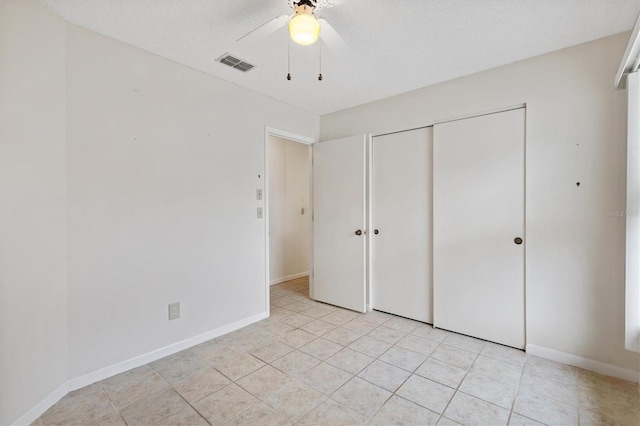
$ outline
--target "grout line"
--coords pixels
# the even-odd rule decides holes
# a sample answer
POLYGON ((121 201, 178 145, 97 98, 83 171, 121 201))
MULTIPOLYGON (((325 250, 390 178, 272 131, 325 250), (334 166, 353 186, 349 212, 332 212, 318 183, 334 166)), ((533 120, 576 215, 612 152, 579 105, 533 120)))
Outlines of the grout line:
MULTIPOLYGON (((239 417, 246 412, 252 408, 262 403, 264 404, 260 399, 256 398, 258 402, 255 403, 243 410, 239 413, 223 423, 224 424, 226 424, 235 419, 239 417)), ((209 424, 213 426, 212 422, 211 424, 205 417, 205 419, 209 424)), ((275 412, 279 414, 281 414, 274 410, 273 411, 275 412)), ((251 394, 251 395, 255 398, 255 396, 251 394)), ((267 405, 270 409, 271 407, 267 405)), ((249 393, 248 390, 247 393, 249 393)))
POLYGON ((508 420, 509 423, 511 420, 511 418, 514 413, 514 411, 515 403, 519 393, 521 384, 522 384, 522 380, 524 375, 524 371, 526 366, 526 361, 525 359, 525 363, 522 367, 521 371, 520 376, 514 397, 512 402, 508 420))
MULTIPOLYGON (((375 323, 376 327, 358 338, 361 338, 367 336, 372 339, 380 341, 387 344, 391 344, 390 348, 389 348, 377 357, 372 357, 373 361, 368 364, 357 373, 350 378, 347 382, 337 389, 332 395, 339 391, 343 387, 348 383, 352 381, 356 377, 367 382, 379 388, 379 386, 359 376, 359 374, 367 368, 374 362, 378 360, 385 362, 379 359, 386 353, 393 348, 397 348, 409 351, 421 356, 426 356, 425 360, 420 363, 417 367, 410 371, 408 377, 397 387, 395 391, 391 392, 389 397, 385 401, 367 420, 368 421, 378 413, 380 409, 384 406, 389 399, 395 395, 401 398, 401 396, 396 394, 397 390, 401 388, 415 373, 424 362, 431 357, 431 356, 439 347, 443 345, 446 340, 446 336, 442 341, 438 342, 430 339, 415 335, 411 334, 415 329, 415 328, 409 331, 400 330, 390 327, 385 327, 403 333, 403 336, 394 343, 385 342, 375 338, 369 334, 382 326, 394 318, 390 318, 382 323, 376 324, 375 323), (425 355, 408 349, 397 346, 398 342, 410 335, 420 338, 425 339, 431 342, 437 343, 437 345, 434 349, 429 355, 425 355)), ((473 365, 479 356, 482 349, 476 355, 473 362, 469 368, 466 372, 465 375, 452 395, 447 404, 440 415, 438 421, 444 416, 446 409, 458 390, 459 387, 468 373, 470 369, 473 365)), ((408 321, 413 321, 413 320, 402 318, 404 317, 393 316, 395 317, 404 319, 408 321)), ((336 327, 342 327, 347 323, 344 323, 336 327)), ((432 412, 437 413, 431 410, 426 407, 422 407, 432 412)), ((464 349, 456 347, 458 349, 464 350, 464 349)), ((426 380, 431 380, 427 378, 423 378, 426 380)), ((346 348, 349 346, 345 346, 342 348, 346 348)), ((352 349, 353 350, 362 353, 362 352, 352 349)), ((346 373, 351 374, 350 371, 346 373)), ((434 383, 440 383, 434 381, 434 383)), ((415 404, 412 400, 411 402, 415 404)), ((408 371, 403 369, 401 370, 408 371)), ((356 317, 354 320, 358 318, 356 317)), ((368 356, 370 355, 364 354, 368 356)), ((416 404, 420 406, 420 404, 416 404)))
POLYGON ((124 424, 128 426, 128 424, 126 420, 120 411, 115 405, 107 393, 101 385, 101 388, 109 400, 109 402, 112 407, 115 411, 120 417, 124 424))
MULTIPOLYGON (((431 353, 427 355, 424 361, 411 371, 409 371, 409 376, 391 394, 369 419, 375 416, 379 411, 393 395, 394 395, 405 400, 407 400, 395 392, 402 387, 413 375, 421 376, 415 372, 429 359, 436 359, 431 357, 441 346, 446 345, 447 337, 450 335, 459 335, 459 333, 450 333, 443 340, 439 341, 433 340, 428 337, 413 334, 416 330, 414 329, 408 332, 401 330, 396 330, 403 333, 403 337, 398 341, 394 343, 385 351, 377 357, 371 357, 375 360, 359 371, 355 376, 348 372, 352 377, 344 384, 334 391, 334 393, 341 389, 355 377, 357 377, 369 383, 372 383, 370 381, 359 376, 359 374, 371 365, 376 360, 383 362, 380 358, 394 347, 416 353, 422 356, 424 355, 409 349, 398 346, 398 342, 408 336, 413 336, 435 342, 437 345, 431 353)), ((467 348, 456 345, 452 345, 455 349, 464 350, 464 351, 475 354, 473 361, 469 367, 465 369, 465 373, 455 389, 454 389, 449 386, 454 392, 439 417, 438 421, 442 420, 444 415, 455 395, 459 392, 463 394, 468 395, 467 393, 460 390, 462 384, 470 373, 474 365, 482 354, 482 350, 487 346, 485 341, 478 352, 466 350, 467 348)), ((520 368, 520 377, 512 400, 508 418, 511 419, 512 414, 514 413, 513 409, 515 405, 515 401, 519 392, 526 364, 522 365, 514 364, 498 357, 488 356, 488 358, 520 368)), ((383 325, 392 319, 390 318, 381 323, 371 323, 376 326, 376 327, 360 336, 359 339, 366 336, 367 337, 379 341, 376 337, 369 335, 375 330, 383 326, 388 327, 383 325)), ((473 395, 470 396, 481 400, 499 408, 505 410, 505 408, 497 405, 489 401, 485 401, 483 398, 479 398, 473 395)), ((357 317, 345 323, 341 324, 336 327, 350 328, 344 326, 350 322, 360 318, 357 317)), ((351 349, 368 356, 371 356, 355 349, 351 348, 351 349)), ((323 336, 316 336, 316 340, 322 337, 323 336)), ((342 348, 348 348, 352 343, 342 348)), ((322 317, 318 318, 314 318, 321 321, 322 317)), ((423 378, 427 380, 432 380, 427 377, 423 378)), ((433 412, 426 407, 423 408, 433 412)), ((474 339, 482 341, 482 339, 478 339, 474 338, 474 339)), ((381 341, 382 342, 388 344, 388 342, 381 341)), ((380 387, 374 383, 371 384, 380 387)), ((322 360, 320 361, 324 362, 327 360, 322 360)), ((436 381, 433 382, 441 384, 436 381)), ((415 402, 408 400, 415 404, 415 402)), ((452 365, 447 362, 446 364, 452 365)))
MULTIPOLYGON (((154 368, 150 367, 154 373, 164 381, 169 387, 172 390, 189 406, 200 415, 210 426, 211 424, 208 419, 199 412, 190 402, 185 399, 179 391, 158 372, 154 368)), ((167 416, 161 420, 161 421, 169 417, 171 416, 167 416)), ((203 399, 210 395, 206 395, 205 397, 200 399, 203 399)), ((181 410, 178 414, 185 410, 181 410)))
MULTIPOLYGON (((442 416, 444 416, 444 414, 457 393, 459 392, 459 389, 462 384, 471 370, 480 355, 480 352, 478 352, 475 357, 473 362, 471 364, 466 370, 465 374, 462 379, 459 383, 455 390, 442 412, 442 416)), ((441 345, 446 341, 446 337, 442 342, 441 345)), ((463 350, 462 348, 458 348, 458 349, 463 350)), ((483 343, 483 347, 484 349, 484 345, 483 343)))
MULTIPOLYGON (((368 421, 375 416, 393 396, 396 396, 410 402, 423 408, 434 413, 439 416, 438 421, 442 418, 446 409, 440 414, 436 412, 413 401, 411 401, 397 394, 397 392, 413 375, 417 375, 415 373, 426 360, 430 358, 430 355, 426 355, 426 357, 418 366, 411 371, 406 370, 402 368, 395 366, 395 367, 399 368, 404 371, 409 371, 409 376, 397 387, 395 391, 391 392, 391 395, 385 401, 375 412, 372 416, 367 419, 368 421)), ((421 356, 425 356, 424 354, 421 354, 411 350, 397 346, 397 344, 401 339, 394 344, 382 354, 375 359, 381 362, 386 362, 380 359, 380 358, 390 350, 394 348, 402 349, 411 352, 415 353, 421 356)), ((435 352, 446 339, 446 338, 441 342, 436 342, 438 344, 434 350, 431 353, 435 352)), ((408 332, 403 338, 411 334, 408 332)), ((423 378, 426 380, 430 380, 431 379, 423 378)), ((418 375, 418 377, 424 378, 423 377, 418 375)), ((434 381, 434 383, 440 383, 434 381)), ((373 384, 376 386, 378 385, 373 384)), ((389 342, 383 342, 388 343, 389 342)), ((380 326, 383 324, 379 325, 380 326)), ((362 379, 365 380, 367 379, 362 379)))
MULTIPOLYGON (((100 381, 96 383, 99 384, 100 388, 102 391, 107 397, 111 406, 117 413, 125 424, 125 425, 129 426, 126 420, 118 408, 113 401, 111 397, 104 387, 103 384, 104 380, 100 381)), ((154 370, 152 369, 152 371, 156 371, 154 370)))
MULTIPOLYGON (((416 374, 420 377, 424 377, 414 372, 416 371, 429 359, 436 359, 431 357, 431 355, 437 351, 441 346, 443 346, 448 336, 448 335, 441 340, 436 347, 427 357, 414 371, 412 374, 416 374)), ((451 397, 447 404, 440 414, 438 419, 437 424, 444 418, 444 414, 450 402, 453 398, 455 395, 455 389, 454 392, 451 397)), ((433 381, 436 383, 442 384, 441 383, 433 381)), ((443 361, 439 361, 443 363, 445 362, 443 361)), ((446 363, 444 364, 451 365, 447 363, 446 363)), ((460 383, 462 383, 463 378, 460 383)), ((466 372, 465 375, 466 377, 466 372)))
MULTIPOLYGON (((340 343, 332 342, 335 343, 341 347, 340 351, 346 349, 350 349, 355 352, 371 358, 372 360, 369 362, 355 374, 345 371, 350 377, 349 379, 329 395, 327 395, 314 389, 305 383, 299 378, 286 372, 282 372, 287 376, 288 379, 312 389, 323 397, 318 400, 321 401, 310 410, 304 413, 297 421, 298 422, 319 406, 332 398, 330 397, 356 378, 357 377, 362 380, 384 390, 390 394, 380 406, 369 418, 371 418, 377 414, 382 407, 395 395, 404 400, 407 400, 401 396, 396 394, 396 391, 402 387, 412 376, 417 374, 415 373, 426 360, 430 358, 432 354, 446 342, 446 338, 439 342, 420 336, 412 334, 416 329, 415 328, 410 331, 399 330, 384 325, 395 318, 401 318, 403 317, 391 316, 380 323, 374 322, 370 322, 363 318, 362 314, 357 315, 352 317, 339 325, 331 324, 335 328, 319 336, 312 333, 309 333, 302 329, 307 323, 298 327, 294 327, 289 332, 296 330, 300 330, 313 336, 313 339, 297 348, 292 348, 292 351, 298 351, 304 353, 299 348, 318 340, 329 333, 339 328, 343 328, 351 332, 359 334, 359 337, 353 342, 351 342, 345 346, 340 343), (392 393, 366 379, 359 376, 363 371, 371 366, 376 360, 393 366, 397 368, 395 365, 387 363, 379 358, 381 357, 394 347, 400 349, 415 353, 425 358, 417 367, 410 371, 402 369, 404 371, 408 371, 409 375, 392 393), (377 357, 372 357, 369 355, 350 347, 354 342, 366 336, 376 341, 379 341, 391 346, 377 357), (428 355, 421 354, 410 349, 399 347, 398 343, 409 336, 413 336, 420 339, 425 339, 431 342, 437 343, 434 350, 428 355), (381 327, 390 328, 395 331, 402 334, 402 336, 399 340, 392 344, 385 342, 370 335, 370 334, 381 327), (352 330, 344 326, 352 322, 361 319, 376 327, 362 334, 360 331, 352 330)), ((232 418, 237 418, 245 412, 259 404, 266 404, 272 410, 288 420, 290 420, 288 416, 280 412, 267 404, 259 398, 240 385, 238 382, 244 378, 268 366, 278 369, 269 362, 263 361, 251 353, 252 350, 246 350, 246 348, 240 349, 236 347, 234 342, 231 341, 221 347, 227 346, 230 348, 235 348, 239 351, 245 353, 262 364, 259 368, 248 373, 234 380, 226 375, 216 367, 214 362, 206 362, 204 366, 209 366, 215 368, 213 369, 230 381, 230 383, 194 402, 197 402, 233 384, 243 389, 251 395, 256 398, 257 402, 253 404, 232 418)), ((161 373, 148 364, 145 364, 154 374, 162 379, 173 392, 177 393, 180 398, 210 425, 212 423, 203 415, 188 401, 185 398, 161 373)), ((304 304, 304 302, 297 296, 304 297, 306 301, 310 299, 304 294, 304 290, 301 288, 299 289, 303 291, 293 290, 286 287, 276 288, 279 289, 284 289, 289 292, 298 294, 284 295, 279 297, 284 297, 291 298, 292 302, 290 303, 297 303, 304 304)), ((111 406, 118 414, 124 423, 127 424, 127 423, 119 409, 116 406, 106 390, 102 383, 104 381, 100 381, 100 388, 107 397, 111 406)), ((316 305, 316 303, 320 304, 320 302, 314 302, 313 304, 309 304, 309 307, 301 311, 288 310, 292 312, 290 315, 305 315, 303 312, 318 306, 324 306, 324 304, 316 305)), ((334 313, 341 313, 344 311, 338 308, 331 311, 318 318, 309 317, 313 319, 309 323, 319 320, 334 313)), ((286 333, 281 334, 264 336, 275 341, 280 341, 286 333)), ((245 335, 241 333, 237 334, 241 339, 252 336, 251 332, 263 332, 259 327, 245 335)), ((307 354, 318 360, 319 364, 315 365, 314 368, 323 363, 331 365, 324 360, 318 358, 312 355, 307 354)), ((464 381, 471 367, 470 366, 458 387, 454 392, 454 394, 459 391, 460 384, 464 381)), ((125 408, 135 402, 145 398, 145 395, 131 402, 124 407, 125 408)), ((289 325, 280 319, 274 319, 278 323, 289 325)), ((439 418, 440 420, 444 416, 444 412, 449 405, 448 403, 439 418)), ((480 355, 478 352, 471 366, 474 364, 480 355)), ((271 361, 273 362, 277 361, 288 354, 286 354, 271 361)), ((352 411, 361 415, 361 414, 351 408, 344 406, 352 411)), ((191 375, 199 374, 197 369, 191 375)), ((335 401, 338 405, 345 406, 342 403, 335 401)), ((421 405, 411 401, 409 401, 414 404, 421 405)), ((179 411, 179 413, 187 409, 186 406, 184 410, 179 411)), ((434 411, 424 407, 426 409, 433 412, 434 411)), ((406 319, 406 321, 414 321, 412 320, 406 319)), ((455 348, 465 350, 464 348, 455 348)), ((341 367, 339 370, 344 371, 341 367)), ((449 404, 453 397, 449 400, 449 404)), ((166 393, 166 390, 161 391, 166 393)), ((522 371, 521 373, 521 380, 522 378, 522 371)), ((293 288, 295 286, 289 286, 293 288)), ((428 380, 432 379, 424 378, 428 380)), ((165 419, 169 417, 168 415, 165 419)))

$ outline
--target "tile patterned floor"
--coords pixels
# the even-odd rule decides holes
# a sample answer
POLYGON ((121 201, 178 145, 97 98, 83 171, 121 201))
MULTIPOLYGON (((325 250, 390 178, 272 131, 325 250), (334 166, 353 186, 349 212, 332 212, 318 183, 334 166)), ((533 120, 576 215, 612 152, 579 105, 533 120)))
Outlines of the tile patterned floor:
POLYGON ((378 312, 360 314, 309 300, 307 280, 303 278, 271 287, 271 318, 187 350, 70 393, 37 420, 34 425, 357 425, 457 425, 640 425, 640 400, 637 385, 525 354, 513 349, 433 328, 425 324, 378 312))

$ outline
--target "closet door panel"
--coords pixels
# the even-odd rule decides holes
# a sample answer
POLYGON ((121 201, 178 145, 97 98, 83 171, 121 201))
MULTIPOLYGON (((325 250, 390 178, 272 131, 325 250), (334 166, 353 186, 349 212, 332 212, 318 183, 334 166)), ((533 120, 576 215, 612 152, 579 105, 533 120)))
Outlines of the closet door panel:
POLYGON ((524 289, 524 264, 525 110, 520 109, 434 125, 434 326, 518 348, 525 348, 524 289))
POLYGON ((372 182, 371 205, 371 274, 372 308, 378 310, 425 322, 432 322, 432 137, 432 127, 373 137, 372 142, 372 157, 371 170, 372 182))

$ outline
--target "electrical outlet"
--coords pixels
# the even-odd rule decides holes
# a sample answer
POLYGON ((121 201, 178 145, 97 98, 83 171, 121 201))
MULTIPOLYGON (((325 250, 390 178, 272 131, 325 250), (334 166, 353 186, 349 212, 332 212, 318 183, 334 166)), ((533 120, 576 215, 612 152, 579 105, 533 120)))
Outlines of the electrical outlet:
POLYGON ((263 209, 262 207, 258 207, 257 210, 257 217, 258 219, 262 219, 263 217, 263 209))
POLYGON ((177 303, 172 303, 168 305, 169 320, 172 320, 180 318, 180 302, 175 302, 177 303))
POLYGON ((263 190, 261 189, 256 189, 256 200, 261 201, 263 198, 263 190))

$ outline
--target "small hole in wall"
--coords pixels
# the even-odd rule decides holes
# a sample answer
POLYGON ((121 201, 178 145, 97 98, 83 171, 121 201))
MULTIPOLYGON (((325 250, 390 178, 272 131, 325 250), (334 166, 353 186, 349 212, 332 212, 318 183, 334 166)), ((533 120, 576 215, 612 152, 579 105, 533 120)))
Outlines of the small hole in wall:
POLYGON ((581 183, 579 181, 578 183, 577 181, 576 186, 579 187, 581 183))

